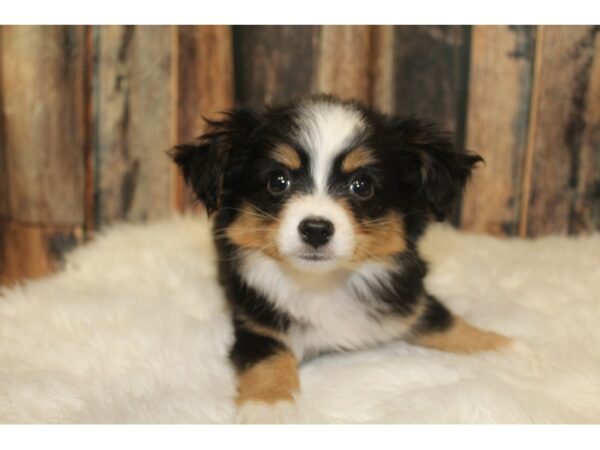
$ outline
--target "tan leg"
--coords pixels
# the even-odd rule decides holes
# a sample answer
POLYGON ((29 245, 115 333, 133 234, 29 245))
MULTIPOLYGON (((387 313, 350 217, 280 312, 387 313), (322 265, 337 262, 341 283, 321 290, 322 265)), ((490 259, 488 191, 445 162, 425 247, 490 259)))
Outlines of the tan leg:
POLYGON ((236 422, 241 423, 286 423, 298 421, 296 404, 294 398, 300 389, 298 366, 295 356, 284 343, 283 336, 278 330, 255 323, 243 317, 234 320, 235 340, 230 355, 238 376, 238 387, 236 400, 237 408, 236 422))
POLYGON ((511 341, 510 339, 497 333, 480 329, 470 324, 459 317, 453 316, 450 324, 445 330, 425 331, 410 339, 411 342, 421 346, 449 352, 468 354, 483 351, 496 350, 508 345, 511 341))
POLYGON ((248 401, 257 401, 267 403, 275 403, 281 401, 293 401, 293 395, 299 391, 300 387, 297 364, 295 357, 288 351, 282 351, 259 362, 251 366, 239 374, 238 396, 236 402, 240 405, 248 401))

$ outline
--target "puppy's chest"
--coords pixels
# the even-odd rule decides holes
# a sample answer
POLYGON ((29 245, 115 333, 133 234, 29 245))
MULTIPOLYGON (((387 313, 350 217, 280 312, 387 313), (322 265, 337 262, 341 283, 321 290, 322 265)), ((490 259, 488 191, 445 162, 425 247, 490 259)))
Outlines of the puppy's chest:
POLYGON ((323 274, 311 276, 301 275, 288 271, 274 260, 261 255, 253 254, 246 258, 239 268, 244 283, 251 287, 277 310, 286 314, 291 322, 285 337, 287 344, 299 360, 328 351, 361 349, 400 338, 406 333, 409 327, 406 320, 393 312, 389 305, 380 300, 378 290, 391 282, 389 266, 375 263, 368 263, 351 272, 323 274))
POLYGON ((282 270, 280 266, 262 258, 256 259, 242 267, 242 275, 246 283, 258 292, 279 311, 285 313, 290 319, 290 325, 285 337, 286 343, 300 360, 322 352, 360 349, 402 337, 408 329, 403 319, 393 312, 378 298, 376 286, 386 281, 386 269, 375 266, 369 266, 358 272, 343 276, 335 275, 300 279, 282 270))
POLYGON ((291 323, 286 337, 287 343, 299 360, 310 357, 322 352, 361 349, 399 338, 406 331, 401 320, 395 315, 391 313, 384 313, 347 292, 341 291, 325 294, 305 293, 288 299, 285 306, 279 302, 279 307, 285 310, 291 319, 291 323))

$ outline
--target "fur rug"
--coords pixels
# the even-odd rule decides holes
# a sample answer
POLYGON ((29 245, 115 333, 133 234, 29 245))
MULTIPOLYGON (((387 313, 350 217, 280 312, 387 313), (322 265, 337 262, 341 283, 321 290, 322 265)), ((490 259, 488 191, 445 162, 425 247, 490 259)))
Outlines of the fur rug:
MULTIPOLYGON (((70 255, 64 272, 0 293, 0 422, 119 423, 218 423, 234 421, 234 376, 226 357, 231 340, 231 328, 220 290, 214 280, 213 253, 204 220, 181 217, 161 224, 118 226, 70 255)), ((600 235, 573 238, 551 237, 528 241, 503 239, 462 233, 445 226, 433 226, 421 248, 432 267, 427 286, 451 308, 475 324, 508 335, 517 341, 510 349, 465 357, 415 347, 399 342, 368 351, 322 357, 304 365, 301 370, 302 393, 298 403, 301 416, 306 422, 425 423, 549 423, 600 422, 600 235)))

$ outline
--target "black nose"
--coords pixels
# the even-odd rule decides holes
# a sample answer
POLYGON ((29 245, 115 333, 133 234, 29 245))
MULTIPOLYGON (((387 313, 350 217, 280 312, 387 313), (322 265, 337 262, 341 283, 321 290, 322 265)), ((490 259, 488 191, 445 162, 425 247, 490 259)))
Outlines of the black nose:
POLYGON ((298 229, 303 241, 308 244, 316 248, 327 243, 330 239, 334 232, 334 227, 333 223, 325 219, 317 217, 312 217, 302 220, 300 223, 298 229))

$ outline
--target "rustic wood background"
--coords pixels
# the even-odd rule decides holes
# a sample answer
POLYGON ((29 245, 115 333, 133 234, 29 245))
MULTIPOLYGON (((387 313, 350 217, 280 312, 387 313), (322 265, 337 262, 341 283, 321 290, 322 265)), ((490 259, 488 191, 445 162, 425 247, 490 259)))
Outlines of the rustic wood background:
POLYGON ((236 103, 278 102, 313 92, 329 92, 359 99, 384 111, 420 115, 436 120, 455 133, 457 144, 482 153, 488 164, 477 173, 453 220, 464 229, 500 235, 536 236, 551 233, 576 234, 600 228, 600 34, 597 26, 78 26, 6 26, 0 28, 0 280, 7 284, 26 277, 40 276, 60 266, 65 253, 107 225, 120 221, 149 221, 195 207, 164 151, 176 143, 190 139, 202 132, 202 115, 210 116, 236 103))

